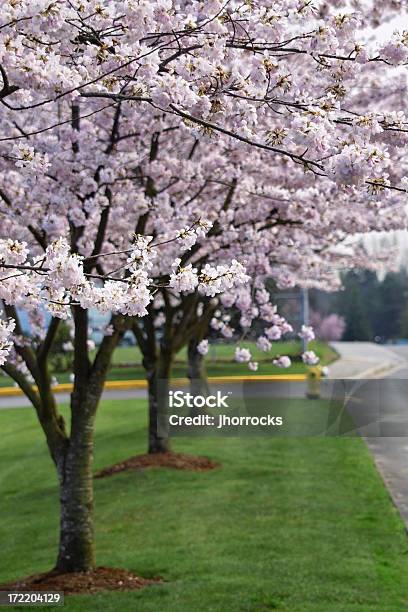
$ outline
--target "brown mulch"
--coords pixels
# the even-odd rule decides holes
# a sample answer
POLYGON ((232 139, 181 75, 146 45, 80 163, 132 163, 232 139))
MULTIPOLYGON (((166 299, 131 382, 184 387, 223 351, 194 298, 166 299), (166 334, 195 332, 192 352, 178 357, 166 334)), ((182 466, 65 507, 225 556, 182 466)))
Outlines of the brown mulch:
POLYGON ((12 591, 16 590, 29 592, 34 591, 62 591, 65 595, 80 594, 89 594, 101 591, 120 591, 137 590, 150 585, 160 583, 162 579, 158 578, 146 579, 134 574, 128 570, 104 567, 98 567, 88 572, 82 572, 62 573, 54 570, 44 573, 34 575, 13 582, 0 585, 0 590, 8 591, 12 591))
POLYGON ((138 455, 130 458, 123 462, 118 463, 99 471, 95 474, 95 478, 101 478, 113 475, 121 472, 142 469, 158 467, 162 467, 183 470, 200 472, 212 470, 221 465, 207 458, 183 453, 169 452, 163 453, 138 455))

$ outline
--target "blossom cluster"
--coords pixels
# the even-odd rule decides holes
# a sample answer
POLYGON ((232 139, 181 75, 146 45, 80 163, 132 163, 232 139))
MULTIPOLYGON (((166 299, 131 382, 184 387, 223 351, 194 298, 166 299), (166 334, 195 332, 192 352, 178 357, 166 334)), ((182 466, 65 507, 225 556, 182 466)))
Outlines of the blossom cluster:
MULTIPOLYGON (((124 102, 130 115, 142 115, 154 122, 158 110, 170 114, 171 129, 179 124, 200 140, 216 135, 267 148, 313 171, 326 174, 340 184, 359 185, 369 176, 372 160, 364 149, 381 135, 380 112, 371 111, 370 121, 354 119, 361 111, 355 97, 359 87, 365 87, 372 74, 372 65, 391 84, 395 66, 404 65, 408 56, 407 32, 395 32, 388 41, 372 43, 367 28, 391 16, 401 7, 394 1, 358 3, 357 11, 345 0, 316 5, 299 0, 280 0, 276 5, 250 2, 176 2, 172 0, 150 0, 112 2, 108 0, 48 3, 44 0, 20 0, 6 3, 0 35, 0 57, 6 78, 7 106, 3 111, 12 132, 20 139, 25 133, 14 126, 12 109, 30 112, 35 107, 42 122, 53 106, 62 120, 49 124, 46 129, 71 123, 76 131, 80 126, 79 119, 66 116, 74 99, 85 115, 102 110, 105 99, 124 102)), ((36 174, 49 171, 52 148, 40 140, 32 144, 19 140, 8 159, 13 159, 17 167, 36 174)), ((185 247, 194 245, 195 234, 187 224, 178 237, 185 247)), ((367 108, 361 115, 367 119, 367 108)), ((38 118, 30 115, 33 124, 38 118)))
POLYGON ((307 365, 313 366, 318 364, 319 360, 319 359, 316 354, 312 351, 307 351, 303 353, 302 358, 303 362, 307 365))
MULTIPOLYGON (((177 324, 192 292, 203 310, 219 299, 219 312, 210 317, 210 327, 226 339, 236 333, 228 309, 238 312, 240 329, 248 331, 255 319, 262 319, 262 334, 257 340, 258 349, 269 353, 274 342, 293 330, 273 305, 262 282, 271 277, 279 288, 301 286, 338 289, 340 269, 357 265, 373 267, 377 264, 356 244, 344 248, 346 236, 407 227, 404 199, 408 185, 406 91, 403 72, 407 51, 407 35, 399 32, 383 43, 371 42, 367 27, 386 20, 402 7, 394 0, 358 2, 309 3, 299 0, 272 2, 198 2, 165 0, 60 2, 23 0, 5 3, 0 38, 0 60, 2 68, 0 213, 3 219, 0 246, 0 301, 27 310, 37 331, 45 325, 35 317, 43 303, 53 316, 69 318, 72 304, 132 316, 151 317, 156 330, 166 321, 164 296, 177 324)), ((237 356, 255 370, 252 356, 240 352, 237 356)), ((290 358, 280 357, 274 361, 280 367, 289 367, 290 358)), ((308 342, 314 332, 305 328, 300 335, 308 342)), ((209 349, 203 340, 199 352, 209 349)))
POLYGON ((315 334, 313 329, 311 326, 303 325, 302 324, 301 330, 298 335, 301 338, 307 342, 309 342, 315 339, 315 334))
POLYGON ((3 365, 6 361, 10 350, 13 344, 12 334, 15 328, 15 322, 11 320, 6 321, 0 318, 0 365, 3 365))
POLYGON ((188 250, 195 245, 200 237, 205 237, 208 232, 209 232, 213 225, 210 221, 204 219, 200 219, 198 223, 193 225, 192 227, 186 227, 181 230, 177 231, 177 240, 183 250, 188 250))
POLYGON ((197 346, 197 349, 198 353, 204 356, 208 353, 209 348, 209 344, 207 339, 203 339, 197 346))
MULTIPOLYGON (((119 313, 130 316, 145 317, 148 313, 147 308, 153 299, 154 281, 147 272, 153 267, 156 254, 151 245, 153 237, 136 235, 125 264, 121 267, 125 273, 117 277, 97 277, 97 282, 93 281, 91 274, 85 272, 86 261, 84 257, 72 252, 67 240, 62 237, 54 241, 46 248, 44 256, 29 258, 29 251, 25 242, 2 239, 0 243, 0 266, 7 269, 0 273, 0 297, 7 305, 22 304, 29 310, 38 308, 42 303, 54 317, 66 319, 70 317, 72 304, 87 309, 94 308, 103 313, 119 313), (10 278, 9 267, 16 269, 10 278)), ((213 296, 243 284, 249 280, 244 267, 234 259, 230 266, 223 265, 215 266, 205 265, 200 273, 192 270, 193 282, 186 284, 186 273, 180 268, 170 276, 169 287, 174 290, 182 292, 198 292, 207 296, 213 296)), ((2 358, 12 346, 5 336, 0 345, 2 358)), ((203 355, 208 348, 204 340, 199 348, 203 355)), ((11 322, 3 331, 11 332, 11 322)), ((176 260, 172 267, 178 267, 181 260, 176 260)))
POLYGON ((233 260, 229 266, 223 265, 214 266, 207 263, 200 271, 189 264, 186 266, 181 266, 181 259, 176 259, 172 266, 174 270, 170 276, 169 286, 179 292, 192 292, 197 288, 201 294, 212 297, 223 292, 244 284, 248 282, 250 277, 246 274, 245 267, 236 260, 233 260))

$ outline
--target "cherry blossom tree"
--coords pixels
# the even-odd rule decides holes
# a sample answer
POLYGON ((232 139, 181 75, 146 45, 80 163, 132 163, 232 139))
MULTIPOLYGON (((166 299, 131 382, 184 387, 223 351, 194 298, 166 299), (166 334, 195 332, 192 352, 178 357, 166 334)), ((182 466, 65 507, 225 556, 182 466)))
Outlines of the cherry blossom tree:
MULTIPOLYGON (((265 334, 259 341, 265 350, 288 329, 265 293, 264 278, 273 277, 280 286, 308 283, 318 287, 337 284, 336 270, 355 261, 371 264, 359 248, 346 243, 348 234, 404 227, 405 158, 407 123, 396 85, 408 57, 407 36, 398 33, 383 45, 365 45, 365 30, 372 20, 372 2, 362 3, 351 12, 347 4, 285 0, 273 2, 210 2, 137 1, 15 0, 4 3, 0 28, 1 177, 0 296, 5 316, 0 322, 0 363, 33 403, 60 479, 61 531, 57 568, 61 571, 86 570, 94 566, 92 465, 93 423, 113 352, 125 331, 132 328, 141 348, 149 386, 150 421, 148 446, 153 453, 168 450, 167 434, 158 432, 157 419, 166 392, 174 354, 193 338, 204 352, 207 326, 217 326, 226 337, 232 332, 224 314, 233 306, 241 312, 241 327, 248 329, 256 316, 265 321, 265 334), (61 320, 73 320, 74 382, 70 408, 70 428, 58 411, 49 370, 49 354, 61 320), (93 361, 89 356, 88 321, 91 307, 112 316, 93 361), (31 335, 24 334, 20 316, 24 310, 31 320, 31 335), (369 82, 377 90, 363 93, 369 82)), ((399 7, 398 2, 385 2, 373 13, 378 21, 399 7)), ((250 353, 238 345, 236 358, 255 369, 250 353)), ((279 365, 287 367, 287 357, 280 357, 279 365)))
POLYGON ((322 340, 327 341, 337 341, 341 339, 346 329, 346 323, 344 317, 334 313, 329 314, 325 316, 318 312, 311 312, 311 321, 317 337, 322 340))

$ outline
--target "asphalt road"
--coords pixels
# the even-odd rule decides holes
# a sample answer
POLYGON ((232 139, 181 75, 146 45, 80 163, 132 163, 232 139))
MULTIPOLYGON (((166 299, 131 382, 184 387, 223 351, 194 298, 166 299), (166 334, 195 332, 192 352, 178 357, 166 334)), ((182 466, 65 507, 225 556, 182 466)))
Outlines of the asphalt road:
MULTIPOLYGON (((110 391, 105 391, 103 395, 103 399, 123 399, 146 398, 147 394, 145 390, 141 390, 136 390, 110 391)), ((10 397, 0 397, 0 409, 19 408, 24 408, 32 406, 29 400, 24 396, 14 396, 10 397)), ((55 396, 58 404, 67 404, 70 400, 70 393, 62 393, 55 396)))
POLYGON ((396 345, 389 348, 394 353, 401 359, 406 361, 406 364, 397 369, 386 376, 386 378, 403 379, 408 379, 408 345, 396 345))
MULTIPOLYGON (((224 394, 230 394, 238 398, 244 395, 263 398, 274 397, 304 397, 306 392, 306 383, 298 381, 268 381, 252 383, 250 382, 226 383, 214 385, 210 388, 210 393, 215 393, 219 390, 224 394)), ((147 398, 147 391, 139 389, 137 390, 108 390, 104 392, 102 400, 121 400, 147 398)), ((32 406, 25 396, 14 396, 12 397, 0 397, 0 409, 19 408, 32 406)), ((66 393, 56 394, 57 404, 65 404, 70 402, 70 394, 66 393)))

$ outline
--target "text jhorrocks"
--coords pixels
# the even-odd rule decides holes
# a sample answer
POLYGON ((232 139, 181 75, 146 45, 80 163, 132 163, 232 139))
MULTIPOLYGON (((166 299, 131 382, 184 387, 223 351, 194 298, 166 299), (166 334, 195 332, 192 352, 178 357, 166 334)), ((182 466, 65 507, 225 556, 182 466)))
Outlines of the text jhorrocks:
POLYGON ((254 416, 228 416, 223 414, 215 416, 208 415, 186 416, 181 416, 173 414, 169 416, 169 422, 171 426, 175 426, 182 427, 186 426, 191 427, 215 427, 218 429, 225 427, 236 427, 259 426, 267 427, 282 426, 283 424, 283 418, 279 416, 266 415, 258 417, 254 416))

